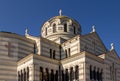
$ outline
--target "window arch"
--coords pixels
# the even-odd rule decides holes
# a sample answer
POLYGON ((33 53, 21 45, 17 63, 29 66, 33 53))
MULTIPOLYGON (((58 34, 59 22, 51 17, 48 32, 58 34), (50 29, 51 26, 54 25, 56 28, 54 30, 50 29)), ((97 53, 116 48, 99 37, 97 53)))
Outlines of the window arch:
POLYGON ((74 79, 74 74, 73 67, 71 67, 70 70, 70 81, 73 81, 74 79))
POLYGON ((68 81, 69 81, 69 76, 68 69, 66 69, 65 80, 68 81))
POLYGON ((76 34, 76 28, 77 27, 73 26, 74 32, 73 30, 74 34, 76 34))
POLYGON ((68 57, 66 48, 65 51, 66 59, 68 57))
POLYGON ((92 73, 93 75, 92 70, 92 66, 90 64, 90 79, 93 79, 92 75, 93 77, 92 73))
POLYGON ((24 81, 26 81, 26 72, 24 68, 24 81))
POLYGON ((54 22, 53 27, 53 33, 57 32, 56 31, 56 24, 54 22))
POLYGON ((21 69, 21 81, 23 81, 23 71, 21 69))
POLYGON ((75 79, 78 80, 79 78, 79 66, 75 66, 75 79))
POLYGON ((47 26, 45 29, 45 35, 47 35, 47 26))
POLYGON ((21 76, 19 70, 18 73, 18 81, 21 81, 21 76))
POLYGON ((43 81, 43 69, 44 68, 40 67, 39 76, 39 81, 43 81))
POLYGON ((53 59, 55 59, 55 49, 53 52, 53 59))
POLYGON ((67 24, 65 22, 64 27, 64 32, 67 32, 67 24))
POLYGON ((54 81, 54 72, 52 68, 51 73, 51 81, 54 81))
POLYGON ((50 49, 50 58, 52 58, 52 49, 50 49))
POLYGON ((27 81, 29 81, 29 67, 27 67, 27 79, 26 77, 27 81))

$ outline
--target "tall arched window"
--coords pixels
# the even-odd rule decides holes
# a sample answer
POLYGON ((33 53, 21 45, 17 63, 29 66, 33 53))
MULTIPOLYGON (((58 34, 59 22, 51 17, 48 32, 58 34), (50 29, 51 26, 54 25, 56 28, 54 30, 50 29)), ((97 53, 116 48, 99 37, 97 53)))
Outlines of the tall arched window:
POLYGON ((40 67, 39 76, 39 81, 43 81, 43 69, 44 68, 40 67))
POLYGON ((66 59, 68 57, 66 48, 65 51, 66 59))
POLYGON ((74 73, 73 68, 72 66, 70 69, 70 81, 73 81, 74 77, 74 73))
POLYGON ((64 81, 69 81, 69 76, 68 69, 66 69, 65 79, 67 79, 64 81))
POLYGON ((34 44, 34 54, 36 54, 36 44, 34 44))
POLYGON ((56 71, 55 77, 55 81, 58 81, 58 71, 56 71))
POLYGON ((45 35, 47 35, 47 26, 45 29, 45 35))
POLYGON ((27 76, 26 80, 29 81, 29 67, 27 67, 27 76))
POLYGON ((92 75, 93 77, 92 72, 92 66, 90 64, 90 77, 91 81, 93 78, 92 75))
POLYGON ((75 35, 76 33, 76 28, 77 27, 73 26, 74 32, 75 35))
POLYGON ((21 81, 21 76, 19 71, 18 74, 18 81, 21 81))
POLYGON ((99 74, 100 81, 102 81, 102 76, 103 70, 101 70, 101 72, 99 74))
POLYGON ((75 79, 78 80, 79 78, 79 66, 75 66, 75 79))
POLYGON ((56 24, 53 24, 53 33, 57 32, 56 31, 56 24))
POLYGON ((51 72, 51 81, 54 81, 54 73, 52 69, 51 72))
POLYGON ((94 74, 94 80, 96 80, 96 67, 94 67, 93 76, 94 74))
POLYGON ((23 73, 21 69, 21 81, 23 81, 23 73))
POLYGON ((70 58, 71 52, 70 47, 69 49, 68 47, 68 52, 70 58))
POLYGON ((64 24, 64 32, 67 32, 67 24, 64 24))
POLYGON ((45 70, 46 70, 44 73, 44 79, 45 81, 49 81, 49 75, 47 67, 45 70))
POLYGON ((52 49, 50 49, 50 58, 52 58, 52 49))
POLYGON ((97 80, 99 81, 99 69, 98 67, 97 74, 97 80))
POLYGON ((53 52, 53 59, 55 59, 55 49, 53 52))
POLYGON ((24 68, 24 81, 26 81, 26 72, 24 68))

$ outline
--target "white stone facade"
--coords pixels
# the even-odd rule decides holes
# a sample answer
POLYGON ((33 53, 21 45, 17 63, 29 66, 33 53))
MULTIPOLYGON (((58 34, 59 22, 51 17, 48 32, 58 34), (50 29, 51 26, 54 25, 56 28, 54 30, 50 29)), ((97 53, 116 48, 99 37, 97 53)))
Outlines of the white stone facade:
POLYGON ((27 29, 25 36, 21 36, 13 33, 7 32, 0 32, 0 81, 120 81, 120 59, 112 45, 112 49, 110 50, 107 49, 100 38, 96 32, 94 27, 94 31, 88 34, 84 35, 81 34, 82 30, 80 24, 76 21, 68 17, 61 14, 60 16, 56 16, 50 19, 44 23, 41 29, 41 37, 35 37, 28 34, 27 29))

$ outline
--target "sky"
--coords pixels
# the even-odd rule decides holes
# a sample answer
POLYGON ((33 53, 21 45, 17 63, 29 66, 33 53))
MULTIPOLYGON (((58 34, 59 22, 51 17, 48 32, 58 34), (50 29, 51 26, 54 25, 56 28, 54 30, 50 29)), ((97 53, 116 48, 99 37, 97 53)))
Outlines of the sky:
POLYGON ((59 15, 59 10, 61 9, 63 15, 68 16, 78 21, 82 28, 82 34, 87 34, 91 32, 92 30, 92 26, 95 25, 96 31, 105 45, 108 50, 110 50, 111 46, 109 45, 112 43, 114 43, 115 49, 116 51, 119 55, 120 57, 120 33, 119 35, 120 29, 120 0, 0 0, 0 31, 4 31, 16 33, 24 36, 25 30, 27 27, 29 31, 29 34, 35 36, 39 36, 40 34, 40 30, 44 22, 45 22, 52 17, 59 15))

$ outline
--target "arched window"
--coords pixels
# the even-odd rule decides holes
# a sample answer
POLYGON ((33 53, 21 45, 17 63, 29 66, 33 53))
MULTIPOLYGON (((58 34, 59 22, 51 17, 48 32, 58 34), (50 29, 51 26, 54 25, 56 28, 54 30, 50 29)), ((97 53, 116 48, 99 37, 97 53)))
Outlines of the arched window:
POLYGON ((96 80, 96 67, 94 67, 93 76, 94 74, 94 80, 96 80))
POLYGON ((67 50, 65 50, 66 59, 68 57, 67 52, 67 50))
POLYGON ((78 80, 79 78, 79 66, 76 66, 75 69, 75 79, 78 80))
POLYGON ((67 24, 64 24, 64 32, 67 32, 67 24))
POLYGON ((19 71, 18 74, 18 81, 21 81, 21 76, 19 71))
POLYGON ((45 35, 47 35, 47 26, 45 29, 45 35))
POLYGON ((52 58, 52 49, 50 49, 50 58, 52 58))
POLYGON ((98 67, 97 74, 97 80, 99 81, 99 69, 98 67))
POLYGON ((36 44, 34 44, 34 54, 36 54, 36 44))
POLYGON ((73 81, 74 79, 74 74, 73 67, 71 67, 70 70, 70 81, 73 81))
POLYGON ((51 72, 51 81, 54 81, 54 73, 52 69, 51 72))
POLYGON ((21 69, 21 81, 23 81, 23 73, 21 69))
POLYGON ((93 77, 92 72, 92 66, 90 64, 90 77, 91 81, 93 78, 92 75, 93 77))
POLYGON ((70 47, 69 49, 68 47, 68 52, 70 58, 71 52, 70 47))
POLYGON ((73 26, 74 30, 74 34, 76 34, 76 28, 77 27, 73 26))
POLYGON ((29 81, 29 67, 27 67, 27 76, 26 80, 29 81))
POLYGON ((53 24, 53 33, 57 32, 56 31, 56 24, 53 24))
POLYGON ((24 68, 24 81, 26 81, 26 72, 24 68))
POLYGON ((53 52, 53 59, 55 59, 55 49, 53 52))
POLYGON ((44 68, 40 67, 39 76, 39 81, 43 81, 43 69, 44 68))
POLYGON ((46 67, 46 72, 44 72, 44 79, 45 81, 49 81, 49 76, 48 69, 46 67))
POLYGON ((101 70, 101 72, 99 74, 100 81, 102 81, 102 76, 103 70, 101 70))
POLYGON ((69 76, 68 69, 66 69, 65 79, 67 79, 64 81, 69 81, 69 76))
POLYGON ((55 77, 55 81, 58 81, 58 71, 56 71, 55 77))

